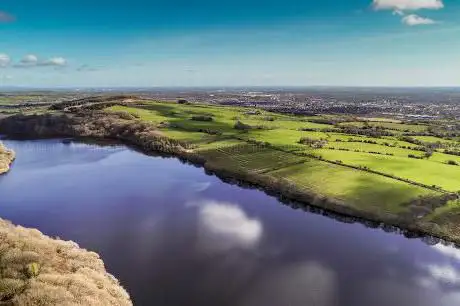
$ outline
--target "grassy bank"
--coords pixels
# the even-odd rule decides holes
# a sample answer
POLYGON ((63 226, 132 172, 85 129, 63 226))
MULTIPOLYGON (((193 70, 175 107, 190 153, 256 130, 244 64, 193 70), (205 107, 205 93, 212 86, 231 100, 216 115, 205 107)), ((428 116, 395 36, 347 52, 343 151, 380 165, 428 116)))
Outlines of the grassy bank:
POLYGON ((349 118, 350 125, 342 124, 348 118, 328 116, 305 117, 285 115, 245 108, 195 104, 191 105, 165 102, 143 101, 138 104, 107 107, 100 111, 84 111, 84 107, 75 112, 10 117, 0 121, 0 132, 33 137, 50 137, 65 136, 107 138, 120 140, 138 147, 147 152, 159 152, 173 155, 200 165, 221 177, 237 179, 262 188, 271 194, 310 204, 336 212, 376 221, 381 221, 407 229, 433 235, 460 243, 460 232, 457 227, 460 211, 456 191, 460 190, 460 167, 448 164, 448 160, 456 160, 458 156, 446 154, 444 150, 456 150, 457 143, 445 142, 447 146, 429 147, 406 137, 410 133, 426 133, 431 126, 396 122, 385 124, 355 123, 357 118, 349 118))
POLYGON ((0 305, 132 305, 129 296, 114 277, 106 272, 102 261, 97 254, 80 248, 73 242, 49 238, 36 230, 15 226, 8 222, 0 219, 0 305))

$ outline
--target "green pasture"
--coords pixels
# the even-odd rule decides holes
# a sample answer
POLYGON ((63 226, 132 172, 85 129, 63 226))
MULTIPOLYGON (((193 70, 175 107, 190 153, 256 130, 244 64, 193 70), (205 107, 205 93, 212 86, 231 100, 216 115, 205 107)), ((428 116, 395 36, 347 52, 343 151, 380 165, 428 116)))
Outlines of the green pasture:
MULTIPOLYGON (((187 105, 168 102, 158 102, 150 101, 134 107, 117 106, 109 107, 108 111, 125 111, 137 115, 140 119, 164 126, 158 128, 165 136, 195 144, 194 149, 211 161, 240 169, 282 176, 316 192, 341 199, 359 206, 371 205, 394 211, 402 208, 394 206, 420 196, 434 193, 430 190, 376 174, 350 168, 346 165, 363 166, 376 171, 408 179, 428 185, 435 185, 449 191, 460 191, 460 166, 446 165, 447 160, 460 161, 460 157, 450 156, 436 151, 430 159, 411 159, 407 155, 423 156, 424 152, 396 147, 385 146, 384 143, 400 146, 416 147, 416 145, 399 140, 395 137, 374 138, 370 137, 330 132, 322 132, 321 129, 331 129, 332 125, 309 122, 306 117, 292 116, 245 108, 199 104, 187 105), (315 139, 326 139, 328 143, 325 149, 314 149, 298 143, 303 136, 315 139), (285 146, 291 146, 293 154, 270 148, 259 148, 245 147, 246 141, 255 141, 268 143, 276 148, 285 150, 285 146), (253 127, 247 131, 238 130, 233 127, 238 120, 253 127), (326 161, 321 161, 298 155, 302 152, 311 153, 322 156, 326 161), (211 116, 213 121, 193 121, 192 116, 211 116), (393 156, 354 152, 354 150, 395 154, 393 156), (360 142, 348 142, 348 139, 377 141, 377 145, 360 142), (327 162, 341 160, 344 165, 335 165, 327 162), (318 131, 301 131, 300 128, 312 128, 318 131), (219 135, 211 135, 205 131, 217 131, 219 135), (349 149, 350 151, 335 150, 340 148, 349 149)), ((399 130, 424 131, 428 126, 406 124, 382 120, 368 123, 399 130)), ((362 126, 364 122, 349 122, 344 124, 362 126)))
POLYGON ((415 159, 396 156, 392 156, 378 155, 345 151, 320 149, 314 151, 327 160, 341 160, 344 164, 356 166, 365 166, 374 170, 428 185, 434 185, 439 186, 448 191, 460 191, 460 166, 453 166, 426 159, 415 159))

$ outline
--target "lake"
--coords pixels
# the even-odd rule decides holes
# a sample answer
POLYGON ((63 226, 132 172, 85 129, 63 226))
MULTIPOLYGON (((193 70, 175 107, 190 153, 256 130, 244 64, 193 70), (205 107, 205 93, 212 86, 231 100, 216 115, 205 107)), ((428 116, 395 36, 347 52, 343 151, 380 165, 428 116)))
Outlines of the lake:
POLYGON ((369 228, 360 223, 343 223, 325 216, 289 207, 262 192, 227 184, 216 177, 205 174, 203 169, 181 163, 178 159, 147 156, 126 147, 117 145, 105 146, 78 143, 64 144, 59 140, 21 141, 6 140, 4 145, 15 150, 18 157, 9 173, 0 177, 0 217, 24 226, 36 228, 48 235, 75 241, 81 246, 100 254, 109 272, 115 275, 130 294, 136 305, 265 306, 269 305, 358 306, 460 306, 460 250, 441 244, 431 246, 418 239, 409 239, 400 234, 369 228))

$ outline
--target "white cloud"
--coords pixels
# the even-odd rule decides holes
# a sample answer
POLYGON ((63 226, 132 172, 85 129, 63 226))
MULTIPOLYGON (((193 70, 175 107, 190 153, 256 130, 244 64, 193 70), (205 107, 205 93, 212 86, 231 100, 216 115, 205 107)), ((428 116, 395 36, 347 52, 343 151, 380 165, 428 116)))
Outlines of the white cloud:
POLYGON ((31 68, 39 66, 51 66, 62 67, 67 65, 67 62, 65 58, 61 57, 57 57, 49 58, 48 60, 40 61, 38 57, 36 55, 32 54, 28 54, 23 57, 18 63, 14 65, 14 67, 19 68, 31 68))
POLYGON ((65 59, 62 57, 53 57, 55 58, 51 58, 43 62, 38 63, 39 66, 65 66, 67 63, 66 59, 65 59))
POLYGON ((20 63, 27 65, 36 65, 38 61, 38 57, 36 55, 30 54, 25 56, 21 59, 20 63))
POLYGON ((5 67, 9 65, 11 61, 10 57, 6 54, 4 54, 0 53, 0 67, 5 67))
POLYGON ((199 204, 199 227, 198 232, 200 247, 208 251, 226 251, 235 248, 250 248, 255 246, 259 241, 262 235, 263 229, 260 220, 249 218, 241 208, 233 204, 216 202, 217 201, 206 201, 199 204))
POLYGON ((402 11, 408 10, 431 9, 440 9, 444 8, 443 0, 373 0, 373 7, 378 10, 392 10, 397 11, 395 10, 402 11))
POLYGON ((402 22, 407 25, 411 26, 424 25, 429 25, 437 23, 433 20, 429 18, 422 17, 414 14, 410 14, 410 15, 405 16, 402 18, 402 22))
POLYGON ((373 5, 374 9, 379 10, 392 10, 394 15, 402 16, 401 22, 409 26, 426 25, 430 25, 438 23, 432 19, 413 14, 406 15, 405 11, 413 11, 423 9, 428 9, 435 10, 444 8, 444 4, 442 0, 373 0, 373 5))

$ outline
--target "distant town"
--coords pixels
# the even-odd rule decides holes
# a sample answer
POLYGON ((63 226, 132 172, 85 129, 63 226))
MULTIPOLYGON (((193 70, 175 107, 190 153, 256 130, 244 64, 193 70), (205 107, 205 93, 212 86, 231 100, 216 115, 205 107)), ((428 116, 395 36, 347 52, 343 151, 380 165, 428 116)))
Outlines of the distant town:
POLYGON ((369 117, 385 117, 404 120, 424 120, 443 119, 456 120, 460 119, 460 90, 452 89, 370 88, 313 88, 309 89, 289 88, 276 89, 272 88, 226 89, 174 89, 168 88, 162 89, 128 88, 126 89, 102 89, 42 90, 26 90, 5 92, 0 95, 0 110, 42 105, 47 106, 61 102, 80 99, 95 96, 119 94, 133 95, 142 99, 174 100, 182 99, 192 102, 237 106, 252 107, 275 112, 304 115, 329 114, 345 114, 369 117))

